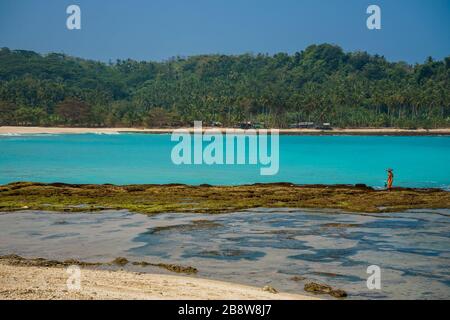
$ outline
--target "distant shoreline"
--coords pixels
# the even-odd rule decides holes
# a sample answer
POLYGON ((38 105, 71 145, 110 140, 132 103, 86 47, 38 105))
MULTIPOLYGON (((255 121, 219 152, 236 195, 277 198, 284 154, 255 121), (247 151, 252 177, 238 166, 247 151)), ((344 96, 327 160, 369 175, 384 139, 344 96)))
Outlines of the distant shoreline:
MULTIPOLYGON (((450 135, 450 128, 430 129, 411 129, 389 128, 361 128, 343 129, 337 128, 329 130, 309 129, 279 129, 279 133, 283 135, 374 135, 405 136, 417 136, 450 135)), ((140 128, 92 128, 70 127, 33 127, 11 126, 0 126, 0 135, 15 134, 83 134, 92 133, 103 134, 126 133, 164 134, 171 133, 175 130, 180 128, 150 128, 146 129, 140 128)), ((236 130, 236 132, 241 132, 244 130, 231 128, 214 128, 224 132, 228 129, 236 130)), ((183 128, 192 132, 193 127, 183 128)), ((204 126, 202 130, 213 129, 204 126)))

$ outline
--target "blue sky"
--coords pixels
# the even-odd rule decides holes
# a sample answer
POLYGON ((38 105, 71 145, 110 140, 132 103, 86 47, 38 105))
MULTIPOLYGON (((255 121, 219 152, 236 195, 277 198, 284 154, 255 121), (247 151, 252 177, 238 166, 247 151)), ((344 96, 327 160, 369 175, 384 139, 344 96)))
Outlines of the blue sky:
POLYGON ((41 53, 56 52, 103 61, 130 58, 141 60, 163 60, 176 55, 186 56, 200 54, 221 53, 225 54, 293 52, 300 51, 309 45, 327 42, 340 45, 347 51, 362 50, 386 56, 391 61, 403 60, 411 63, 422 62, 429 56, 440 59, 450 54, 450 0, 224 0, 129 0, 125 1, 81 0, 0 0, 0 47, 33 50, 41 53), (71 4, 80 5, 82 13, 82 29, 69 31, 66 27, 66 7, 71 4), (366 8, 371 4, 380 5, 382 12, 382 30, 368 30, 366 26, 366 8))

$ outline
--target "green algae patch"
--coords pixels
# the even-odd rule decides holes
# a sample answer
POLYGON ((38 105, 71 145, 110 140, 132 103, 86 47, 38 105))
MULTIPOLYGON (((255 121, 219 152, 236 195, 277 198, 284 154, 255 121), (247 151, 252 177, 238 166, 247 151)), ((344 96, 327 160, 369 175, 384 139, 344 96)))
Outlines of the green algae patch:
POLYGON ((69 259, 62 261, 52 260, 41 258, 24 258, 20 256, 13 254, 8 255, 0 256, 0 262, 5 263, 16 266, 26 266, 49 267, 67 267, 73 265, 77 265, 82 267, 86 267, 101 266, 103 263, 91 262, 85 262, 74 259, 69 259))
POLYGON ((139 261, 141 262, 134 262, 132 263, 133 265, 145 267, 146 266, 154 266, 168 270, 172 272, 190 274, 195 274, 199 271, 197 269, 191 266, 184 266, 172 264, 162 263, 151 263, 143 261, 139 261))
MULTIPOLYGON (((260 184, 233 186, 211 186, 207 185, 193 186, 176 184, 158 185, 130 185, 122 186, 107 184, 102 185, 78 184, 18 182, 0 186, 0 211, 37 210, 67 212, 92 212, 110 209, 125 209, 136 213, 153 214, 167 212, 223 213, 261 207, 268 208, 327 208, 353 212, 365 212, 369 213, 403 211, 408 209, 441 208, 450 208, 450 192, 439 189, 396 188, 391 191, 377 190, 361 185, 298 185, 287 183, 260 184)), ((213 227, 205 225, 195 227, 213 227)))
POLYGON ((18 266, 53 267, 67 267, 72 265, 76 265, 82 267, 116 266, 123 267, 131 262, 132 265, 145 267, 146 266, 153 266, 165 269, 169 271, 177 273, 194 274, 198 272, 197 268, 190 266, 183 266, 174 264, 162 263, 152 263, 143 261, 137 262, 136 261, 132 262, 123 257, 117 257, 111 263, 91 262, 86 262, 73 259, 69 259, 62 261, 52 260, 41 258, 26 258, 13 254, 0 256, 0 263, 4 263, 9 265, 18 266))

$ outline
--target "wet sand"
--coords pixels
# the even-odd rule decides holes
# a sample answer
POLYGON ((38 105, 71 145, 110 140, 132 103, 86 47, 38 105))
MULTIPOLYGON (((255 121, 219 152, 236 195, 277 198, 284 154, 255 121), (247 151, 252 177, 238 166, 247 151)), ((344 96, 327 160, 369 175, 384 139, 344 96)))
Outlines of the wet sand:
POLYGON ((79 291, 68 290, 67 283, 69 275, 65 268, 52 267, 16 266, 9 265, 4 262, 0 262, 0 299, 25 299, 29 300, 66 299, 94 299, 98 300, 107 299, 148 299, 153 300, 166 299, 175 300, 180 299, 213 300, 221 299, 228 300, 234 299, 243 300, 271 300, 275 299, 292 300, 311 300, 316 298, 297 294, 279 293, 271 293, 259 288, 219 281, 182 276, 137 273, 120 270, 118 271, 81 269, 81 287, 79 291))
MULTIPOLYGON (((153 128, 149 129, 139 128, 83 128, 79 127, 75 128, 65 127, 31 127, 9 126, 0 126, 0 134, 73 134, 96 133, 103 134, 126 133, 152 133, 156 134, 171 133, 177 128, 153 128)), ((411 129, 389 128, 350 128, 346 129, 334 128, 331 130, 305 129, 279 129, 279 134, 294 135, 336 134, 351 135, 450 135, 450 128, 432 129, 411 129)), ((224 132, 229 128, 214 128, 224 132)), ((184 128, 191 132, 194 128, 184 128)), ((212 129, 203 126, 203 130, 212 129)), ((238 132, 243 130, 230 128, 238 132)))

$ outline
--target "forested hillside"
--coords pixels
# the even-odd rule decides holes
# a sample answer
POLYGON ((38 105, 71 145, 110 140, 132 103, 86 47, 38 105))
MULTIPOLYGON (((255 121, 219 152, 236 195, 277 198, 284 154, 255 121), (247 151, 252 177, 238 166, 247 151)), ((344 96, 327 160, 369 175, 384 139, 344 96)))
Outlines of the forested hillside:
POLYGON ((410 65, 402 62, 390 63, 383 57, 362 52, 346 53, 338 46, 324 44, 311 46, 293 55, 281 53, 271 56, 246 54, 233 56, 221 55, 204 55, 185 58, 178 57, 162 62, 118 61, 109 64, 81 59, 59 54, 42 55, 29 51, 0 49, 0 125, 131 126, 158 127, 190 125, 194 119, 209 122, 218 121, 229 127, 243 121, 263 122, 265 126, 283 128, 300 121, 329 122, 335 127, 388 127, 423 128, 450 127, 450 56, 441 61, 428 60, 422 64, 410 65))

